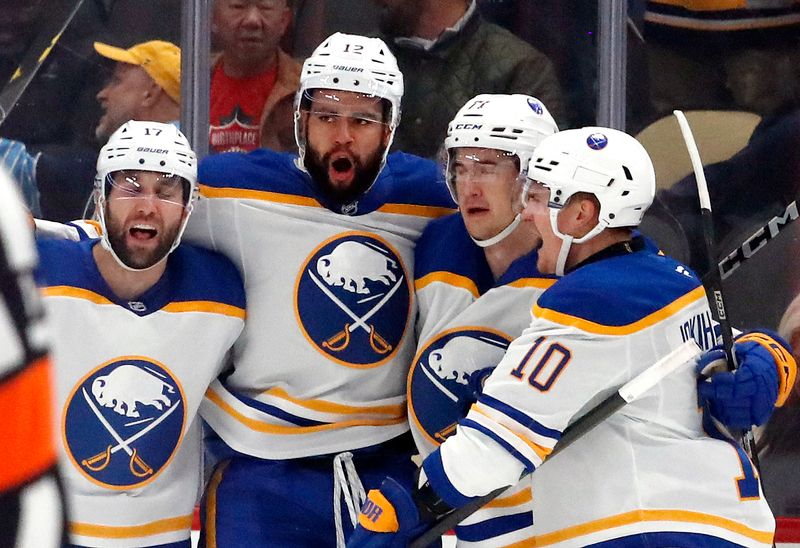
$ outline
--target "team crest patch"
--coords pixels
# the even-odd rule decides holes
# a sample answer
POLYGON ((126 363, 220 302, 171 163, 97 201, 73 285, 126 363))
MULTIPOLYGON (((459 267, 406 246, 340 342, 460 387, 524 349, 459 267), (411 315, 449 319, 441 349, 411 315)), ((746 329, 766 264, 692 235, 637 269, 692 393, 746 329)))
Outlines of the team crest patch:
POLYGON ((536 114, 541 115, 545 112, 541 103, 535 99, 531 98, 527 98, 527 102, 529 106, 536 114))
POLYGON ((497 365, 502 358, 511 340, 507 335, 488 329, 476 327, 458 329, 445 332, 426 345, 415 358, 410 371, 408 385, 408 397, 411 419, 430 441, 438 445, 455 432, 457 422, 467 414, 469 393, 468 378, 473 371, 497 365))
POLYGON ((593 150, 601 150, 607 146, 608 140, 606 136, 602 133, 593 133, 588 137, 586 141, 588 146, 593 150))
POLYGON ((65 404, 62 434, 65 448, 73 464, 90 480, 104 487, 114 489, 128 489, 141 486, 153 480, 169 464, 179 445, 186 419, 185 400, 181 385, 164 365, 142 356, 116 358, 101 365, 80 381, 65 404))
POLYGON ((384 363, 394 355, 405 333, 408 324, 411 299, 411 285, 399 254, 384 240, 374 235, 360 232, 347 232, 327 240, 309 256, 299 274, 296 285, 296 314, 298 322, 306 337, 319 351, 338 363, 352 367, 373 367, 384 363))

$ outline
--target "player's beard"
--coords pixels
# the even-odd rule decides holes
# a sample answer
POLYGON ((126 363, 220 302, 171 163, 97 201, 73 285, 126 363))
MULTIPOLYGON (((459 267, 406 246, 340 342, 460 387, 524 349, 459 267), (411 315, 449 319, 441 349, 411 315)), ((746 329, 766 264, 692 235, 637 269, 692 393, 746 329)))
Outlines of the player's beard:
POLYGON ((124 225, 118 222, 106 209, 106 228, 108 232, 108 242, 119 260, 131 269, 142 270, 152 267, 164 258, 169 253, 173 243, 177 237, 181 226, 181 221, 172 226, 166 227, 157 235, 160 239, 158 246, 151 250, 133 250, 126 243, 127 230, 124 225))
POLYGON ((366 162, 355 156, 351 157, 353 164, 354 174, 352 182, 345 188, 336 187, 330 180, 328 173, 328 167, 330 163, 330 159, 338 150, 334 149, 322 156, 315 150, 308 145, 304 159, 305 166, 312 179, 325 196, 341 204, 352 202, 368 190, 375 181, 381 169, 385 148, 382 146, 369 157, 366 162))

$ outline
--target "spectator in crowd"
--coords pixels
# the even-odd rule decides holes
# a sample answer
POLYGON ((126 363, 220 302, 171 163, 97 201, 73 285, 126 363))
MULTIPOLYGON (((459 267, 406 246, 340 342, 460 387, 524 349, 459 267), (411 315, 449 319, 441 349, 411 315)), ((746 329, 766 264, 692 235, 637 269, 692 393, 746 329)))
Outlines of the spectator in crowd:
MULTIPOLYGON (((99 143, 105 142, 116 129, 131 119, 171 123, 177 123, 180 113, 180 49, 172 43, 158 40, 137 44, 127 50, 101 43, 94 43, 97 53, 116 62, 110 79, 96 96, 103 113, 95 129, 95 135, 99 143)), ((22 142, 0 138, 0 162, 10 169, 22 187, 29 207, 35 215, 54 220, 65 221, 81 217, 87 200, 91 193, 97 155, 95 150, 81 148, 31 154, 22 142)))
POLYGON ((374 0, 384 8, 381 21, 381 31, 397 59, 402 73, 409 75, 403 103, 403 116, 395 141, 396 149, 427 157, 434 157, 444 138, 448 123, 463 104, 479 93, 521 93, 535 96, 547 104, 554 117, 559 120, 563 114, 562 93, 552 64, 546 56, 508 31, 483 20, 474 0, 374 0))
POLYGON ((279 143, 293 140, 291 99, 287 108, 285 99, 293 97, 299 83, 300 65, 280 48, 280 43, 292 19, 291 3, 286 0, 214 0, 212 30, 215 42, 222 51, 212 64, 211 85, 210 125, 209 131, 210 150, 215 152, 238 151, 250 151, 261 146, 274 146, 279 143))
POLYGON ((778 0, 760 3, 725 1, 711 3, 700 0, 646 0, 644 14, 647 62, 649 66, 649 86, 654 118, 669 114, 674 109, 713 109, 722 110, 736 108, 770 116, 800 97, 800 87, 797 67, 800 61, 797 37, 800 26, 800 4, 794 0, 778 0))
POLYGON ((135 45, 127 50, 97 42, 94 46, 98 54, 116 62, 112 76, 105 86, 96 96, 104 113, 95 129, 95 136, 99 142, 105 142, 120 127, 129 120, 143 120, 167 123, 178 123, 180 116, 180 49, 172 43, 156 40, 135 45))

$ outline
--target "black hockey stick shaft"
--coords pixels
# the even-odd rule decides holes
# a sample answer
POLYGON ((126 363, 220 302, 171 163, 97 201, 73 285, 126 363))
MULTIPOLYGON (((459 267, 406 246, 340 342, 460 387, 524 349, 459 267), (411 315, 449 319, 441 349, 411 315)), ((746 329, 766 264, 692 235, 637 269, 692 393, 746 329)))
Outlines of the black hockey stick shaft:
POLYGON ((738 247, 721 260, 717 266, 718 274, 722 281, 726 279, 746 261, 763 248, 790 224, 798 219, 799 215, 796 201, 792 201, 785 209, 781 215, 776 215, 750 236, 738 247))
POLYGON ((56 13, 49 17, 44 28, 34 40, 20 63, 0 93, 0 125, 3 124, 45 61, 65 30, 81 7, 83 0, 64 0, 55 7, 56 13))
MULTIPOLYGON (((566 429, 550 454, 540 467, 548 462, 627 404, 633 402, 676 370, 700 354, 700 350, 696 343, 690 339, 622 386, 613 394, 582 416, 566 429)), ((409 544, 410 548, 425 548, 438 540, 441 536, 478 510, 502 494, 509 487, 503 487, 477 498, 470 503, 443 516, 431 525, 429 529, 409 544)))
MULTIPOLYGON (((712 265, 716 264, 714 249, 715 243, 712 211, 706 178, 699 152, 688 122, 683 112, 678 109, 672 112, 677 118, 691 161, 696 180, 701 210, 702 225, 708 264, 712 265)), ((712 298, 713 308, 720 326, 723 345, 729 370, 734 370, 737 366, 733 343, 732 328, 726 310, 720 270, 712 268, 704 282, 712 298)), ((760 469, 754 438, 751 430, 747 430, 741 434, 742 445, 745 451, 752 461, 757 470, 760 469)))

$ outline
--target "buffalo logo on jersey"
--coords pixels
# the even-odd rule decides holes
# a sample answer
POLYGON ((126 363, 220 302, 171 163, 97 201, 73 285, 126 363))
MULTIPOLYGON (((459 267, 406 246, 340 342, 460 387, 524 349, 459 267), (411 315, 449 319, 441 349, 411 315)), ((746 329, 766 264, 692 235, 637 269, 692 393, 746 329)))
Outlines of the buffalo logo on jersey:
POLYGON ((63 428, 64 445, 72 463, 91 481, 110 489, 127 489, 140 486, 153 480, 168 464, 177 450, 186 421, 185 400, 180 384, 164 365, 150 359, 136 356, 118 358, 99 366, 81 380, 74 389, 65 406, 63 428))
POLYGON ((296 313, 298 321, 305 335, 319 351, 340 364, 353 367, 372 367, 384 363, 394 355, 406 331, 411 301, 411 287, 400 256, 387 242, 374 235, 360 232, 348 232, 327 240, 310 255, 299 274, 296 285, 296 313))
POLYGON ((412 419, 431 441, 438 445, 455 432, 456 424, 465 414, 471 401, 468 380, 471 372, 497 365, 503 356, 511 338, 504 334, 484 328, 468 328, 446 331, 426 345, 415 358, 410 371, 408 385, 408 400, 412 419))

